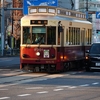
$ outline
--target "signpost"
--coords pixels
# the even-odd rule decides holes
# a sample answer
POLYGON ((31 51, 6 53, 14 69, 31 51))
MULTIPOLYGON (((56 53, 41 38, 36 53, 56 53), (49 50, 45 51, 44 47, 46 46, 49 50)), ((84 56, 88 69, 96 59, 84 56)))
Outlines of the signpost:
POLYGON ((58 0, 24 0, 23 5, 23 14, 26 15, 28 14, 28 7, 31 6, 57 6, 58 4, 58 0))
POLYGON ((96 19, 100 19, 100 11, 97 11, 96 14, 96 19))

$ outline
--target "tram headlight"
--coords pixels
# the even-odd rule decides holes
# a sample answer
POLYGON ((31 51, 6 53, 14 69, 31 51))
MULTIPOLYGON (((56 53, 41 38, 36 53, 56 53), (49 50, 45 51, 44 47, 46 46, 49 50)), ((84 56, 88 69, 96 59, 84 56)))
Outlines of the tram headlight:
POLYGON ((87 55, 85 58, 86 60, 90 58, 88 57, 87 55))
POLYGON ((61 54, 60 59, 63 60, 63 56, 61 54))
POLYGON ((40 52, 36 52, 36 55, 39 56, 40 56, 40 52))

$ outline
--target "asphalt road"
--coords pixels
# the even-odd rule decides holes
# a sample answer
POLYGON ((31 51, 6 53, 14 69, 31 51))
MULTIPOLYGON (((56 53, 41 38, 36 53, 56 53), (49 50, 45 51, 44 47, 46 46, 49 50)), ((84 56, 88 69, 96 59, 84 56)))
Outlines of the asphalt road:
MULTIPOLYGON (((9 82, 4 84, 1 83, 0 86, 0 100, 100 100, 100 71, 96 72, 75 71, 74 71, 70 71, 68 72, 55 74, 39 73, 29 73, 21 75, 18 75, 14 77, 9 77, 5 79, 11 80, 15 80, 18 78, 24 78, 24 80, 20 81, 16 81, 9 84, 9 82), (31 78, 32 77, 34 78, 31 78)), ((19 57, 7 57, 5 58, 0 58, 0 68, 5 67, 5 68, 8 67, 10 68, 10 66, 16 67, 17 63, 18 65, 20 61, 19 57)), ((0 73, 0 75, 4 77, 1 77, 0 80, 2 80, 7 74, 7 73, 0 73)), ((13 74, 15 73, 16 69, 15 69, 13 74)), ((11 72, 9 73, 10 75, 11 73, 11 72)), ((2 72, 2 70, 0 71, 2 72)))
MULTIPOLYGON (((72 72, 70 72, 55 74, 46 75, 42 77, 36 78, 25 80, 22 81, 24 82, 19 82, 19 84, 15 83, 10 85, 8 85, 4 87, 1 86, 0 91, 0 100, 6 99, 7 100, 100 100, 100 72, 88 72, 80 71, 82 72, 76 71, 72 72)), ((35 74, 32 73, 28 74, 22 76, 25 77, 35 75, 35 74)), ((36 74, 38 74, 37 72, 36 74)), ((41 74, 42 76, 42 73, 41 74)))
POLYGON ((19 65, 20 63, 20 58, 18 57, 3 57, 1 58, 0 59, 0 67, 6 67, 15 65, 19 65))

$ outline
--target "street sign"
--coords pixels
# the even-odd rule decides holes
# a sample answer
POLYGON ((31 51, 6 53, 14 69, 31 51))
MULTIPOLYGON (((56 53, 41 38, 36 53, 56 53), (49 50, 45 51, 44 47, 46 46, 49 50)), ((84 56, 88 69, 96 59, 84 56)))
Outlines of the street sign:
POLYGON ((96 19, 100 19, 100 11, 97 11, 96 14, 96 19))
POLYGON ((31 6, 57 6, 58 2, 58 0, 24 0, 23 7, 23 14, 26 15, 28 14, 28 7, 31 6))

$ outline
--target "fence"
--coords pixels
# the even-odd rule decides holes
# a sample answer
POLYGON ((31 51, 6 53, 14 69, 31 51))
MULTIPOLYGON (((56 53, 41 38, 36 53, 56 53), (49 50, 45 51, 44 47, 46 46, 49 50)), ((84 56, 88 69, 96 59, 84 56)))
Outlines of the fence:
POLYGON ((20 54, 20 50, 18 49, 4 49, 3 52, 3 56, 2 53, 2 49, 0 52, 0 57, 5 56, 19 56, 20 54))

